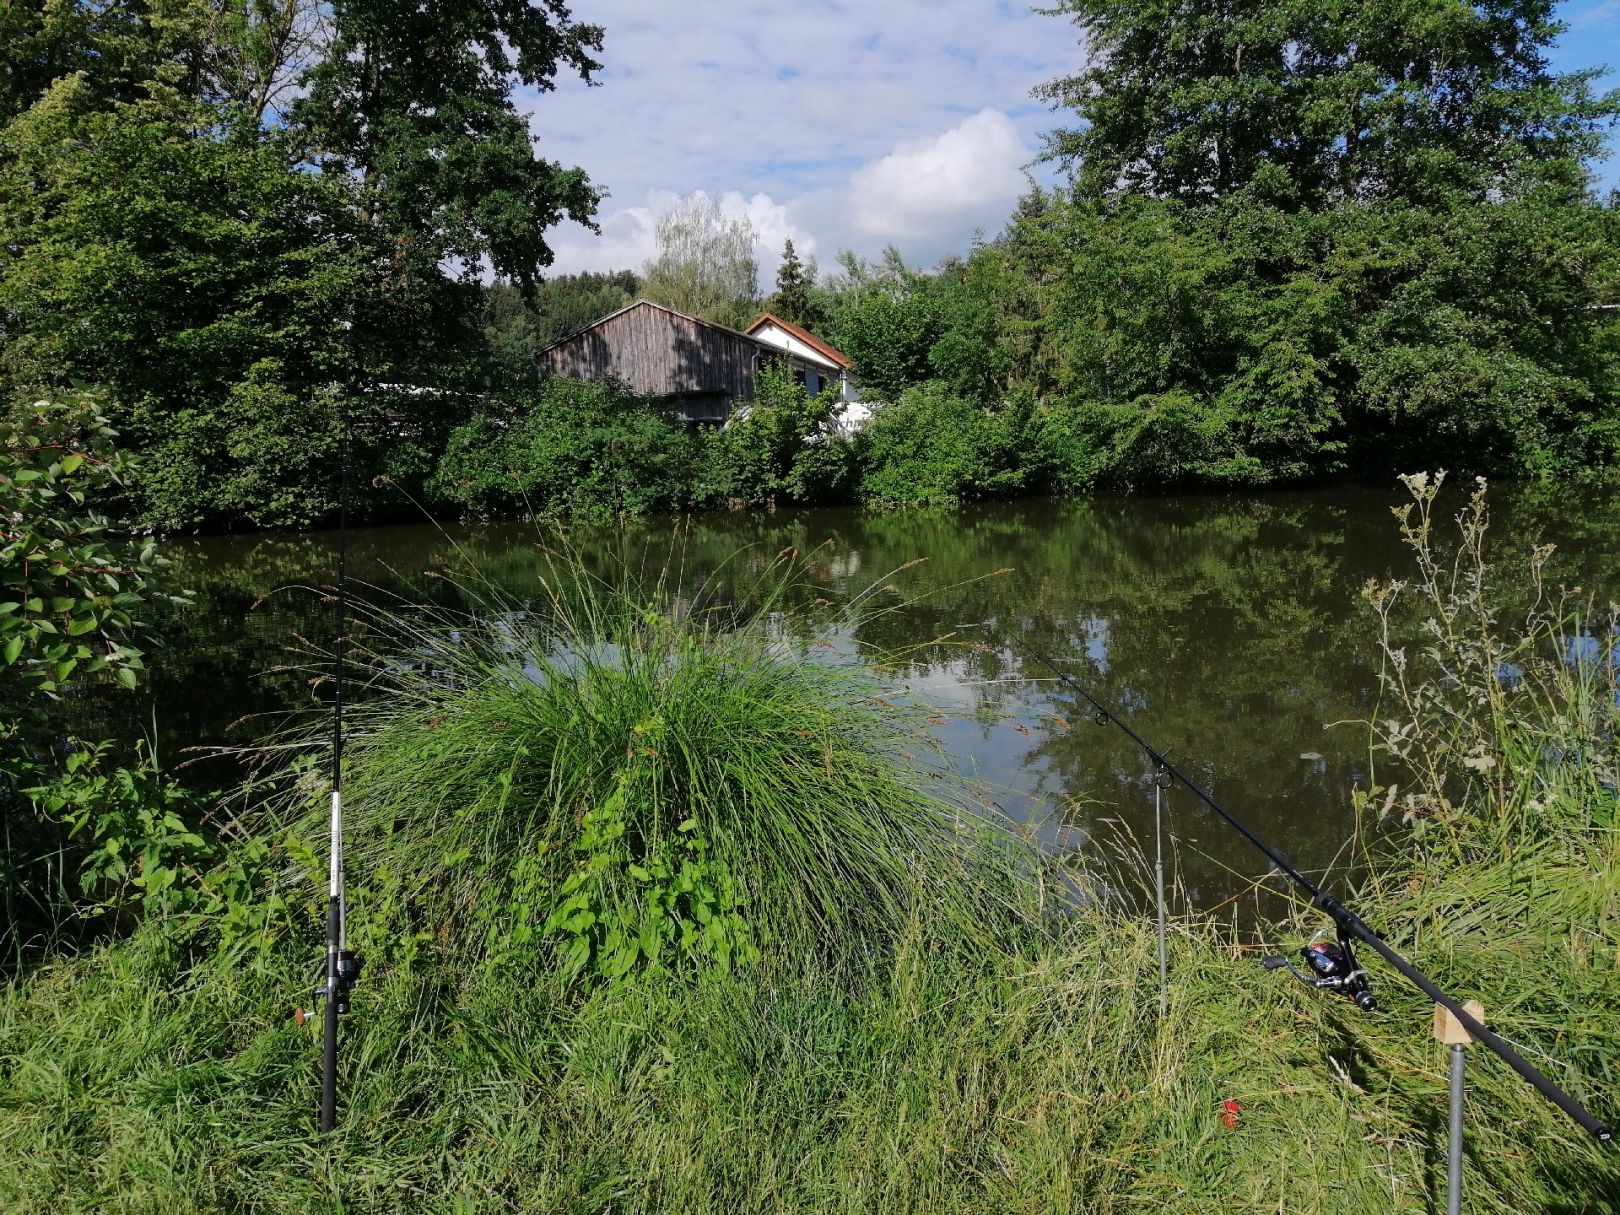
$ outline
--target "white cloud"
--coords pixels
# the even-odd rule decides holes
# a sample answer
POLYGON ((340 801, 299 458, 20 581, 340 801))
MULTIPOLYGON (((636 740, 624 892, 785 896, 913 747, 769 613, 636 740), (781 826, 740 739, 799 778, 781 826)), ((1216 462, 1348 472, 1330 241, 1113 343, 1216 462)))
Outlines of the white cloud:
POLYGON ((770 282, 784 237, 791 234, 801 256, 817 253, 825 264, 844 246, 871 256, 892 239, 916 263, 965 247, 975 227, 999 228, 1018 192, 1013 175, 1053 116, 1029 98, 1036 83, 1076 70, 1082 58, 1072 25, 1009 0, 806 0, 789 6, 770 0, 705 0, 704 4, 671 5, 653 0, 574 0, 576 19, 602 24, 606 33, 598 88, 560 79, 555 92, 522 96, 542 155, 582 167, 613 194, 600 209, 601 238, 575 226, 553 233, 558 271, 639 267, 651 254, 655 219, 674 197, 702 190, 760 226, 762 275, 770 282), (856 182, 882 181, 884 163, 933 142, 940 157, 974 154, 973 140, 994 178, 957 177, 949 191, 884 211, 871 184, 853 206, 856 182))
POLYGON ((1034 156, 1006 114, 985 108, 939 136, 903 142, 890 154, 859 169, 850 179, 850 213, 853 229, 864 236, 929 245, 983 227, 997 226, 1006 218, 1026 184, 1023 168, 1034 156))

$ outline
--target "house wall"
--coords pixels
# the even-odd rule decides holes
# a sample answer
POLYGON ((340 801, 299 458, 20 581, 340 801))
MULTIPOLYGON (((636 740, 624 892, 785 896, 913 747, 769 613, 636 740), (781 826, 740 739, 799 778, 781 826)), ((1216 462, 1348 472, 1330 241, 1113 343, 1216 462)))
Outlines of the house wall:
POLYGON ((806 382, 811 391, 819 391, 829 385, 837 384, 840 400, 853 405, 860 401, 859 386, 846 371, 819 351, 774 324, 767 323, 753 331, 750 336, 778 347, 789 354, 797 365, 803 366, 816 376, 815 382, 806 382))
POLYGON ((716 394, 698 402, 693 419, 724 420, 728 403, 753 399, 755 362, 762 352, 758 343, 742 335, 729 333, 644 303, 636 305, 541 353, 538 366, 557 375, 586 380, 614 376, 639 392, 660 396, 683 394, 689 404, 695 394, 716 394))
POLYGON ((774 325, 768 323, 752 331, 750 336, 778 347, 822 372, 824 378, 837 379, 840 368, 836 363, 798 338, 774 325))

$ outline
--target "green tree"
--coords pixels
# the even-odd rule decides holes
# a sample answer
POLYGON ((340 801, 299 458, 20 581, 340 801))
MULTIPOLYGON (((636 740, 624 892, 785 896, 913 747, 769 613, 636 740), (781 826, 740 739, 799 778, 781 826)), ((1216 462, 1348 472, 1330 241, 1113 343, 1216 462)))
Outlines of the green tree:
POLYGON ((0 267, 0 320, 8 337, 0 362, 16 393, 73 380, 107 385, 125 443, 147 455, 131 483, 138 512, 169 527, 213 522, 308 523, 324 513, 333 497, 332 463, 341 427, 333 389, 345 378, 346 350, 336 322, 360 284, 365 262, 364 231, 354 222, 345 183, 301 171, 285 135, 241 122, 221 127, 219 110, 169 94, 103 109, 83 79, 69 76, 0 132, 0 242, 13 252, 0 267))
POLYGON ((814 292, 816 273, 813 265, 807 266, 798 257, 791 236, 785 240, 781 263, 775 279, 775 292, 768 304, 769 310, 782 319, 796 325, 811 327, 818 325, 822 319, 816 306, 814 292))
POLYGON ((1340 199, 1400 198, 1428 204, 1462 195, 1476 200, 1544 181, 1580 189, 1582 163, 1602 152, 1600 126, 1615 115, 1616 95, 1593 96, 1594 70, 1558 75, 1549 70, 1546 51, 1565 27, 1553 18, 1554 0, 1389 0, 1376 4, 1346 4, 1339 0, 1203 0, 1058 0, 1052 12, 1072 18, 1087 45, 1087 67, 1038 89, 1038 96, 1075 113, 1083 125, 1056 130, 1048 137, 1047 156, 1073 167, 1081 192, 1095 198, 1130 192, 1200 204, 1255 184, 1269 197, 1309 207, 1340 199))
POLYGON ((0 55, 0 248, 0 321, 8 393, 79 379, 108 385, 125 442, 148 455, 132 488, 141 513, 164 526, 309 524, 335 507, 336 456, 348 418, 387 413, 391 432, 355 450, 367 487, 380 475, 419 480, 473 399, 502 376, 480 333, 479 265, 527 285, 552 258, 544 233, 565 217, 588 223, 598 195, 581 172, 539 158, 511 95, 519 83, 546 90, 562 69, 590 76, 601 34, 556 3, 417 6, 380 0, 169 0, 131 7, 23 0, 0 13, 7 36, 0 55))
POLYGON ((1052 133, 1047 153, 1073 170, 1072 195, 1033 193, 1003 243, 1014 298, 1035 321, 1003 321, 1013 366, 1041 388, 1068 394, 1073 411, 1053 431, 1085 436, 1068 465, 1132 485, 1183 480, 1250 483, 1324 475, 1348 466, 1364 475, 1424 461, 1521 474, 1604 464, 1616 450, 1617 412, 1613 327, 1596 307, 1615 260, 1614 213, 1584 193, 1587 162, 1602 149, 1600 126, 1620 113, 1620 95, 1593 96, 1590 72, 1551 74, 1544 52, 1561 28, 1545 0, 1260 3, 1063 2, 1089 43, 1088 68, 1041 90, 1051 102, 1073 108, 1085 125, 1052 133))
POLYGON ((929 276, 907 265, 898 249, 890 245, 884 252, 883 260, 875 267, 847 250, 840 258, 841 272, 830 285, 832 291, 827 328, 830 341, 851 359, 854 373, 866 394, 879 400, 894 400, 907 388, 933 378, 929 355, 944 330, 935 297, 926 290, 929 276))
POLYGON ((685 313, 741 329, 753 320, 759 308, 758 267, 755 255, 758 233, 747 217, 727 218, 716 202, 700 192, 679 200, 659 221, 656 231, 658 254, 644 269, 643 290, 648 299, 685 313))
POLYGON ((544 235, 564 219, 589 223, 600 196, 582 171, 537 157, 526 116, 518 111, 511 95, 519 84, 547 92, 564 69, 590 80, 602 39, 601 27, 576 22, 558 0, 516 4, 463 0, 426 6, 406 0, 339 0, 331 6, 332 39, 326 55, 304 75, 308 92, 291 110, 292 119, 306 135, 317 163, 328 173, 358 180, 360 217, 379 228, 394 251, 386 277, 397 288, 453 259, 471 274, 485 262, 498 274, 526 285, 553 259, 544 235))

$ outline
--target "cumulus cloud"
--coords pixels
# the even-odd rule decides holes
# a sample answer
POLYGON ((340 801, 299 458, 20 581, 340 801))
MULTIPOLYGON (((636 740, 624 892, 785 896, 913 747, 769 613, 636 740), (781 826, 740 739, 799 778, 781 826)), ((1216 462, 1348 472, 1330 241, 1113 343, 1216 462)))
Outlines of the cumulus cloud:
POLYGON ((966 246, 975 227, 999 228, 1023 184, 1016 174, 1053 116, 1029 97, 1035 84, 1076 70, 1083 58, 1072 25, 1007 0, 813 0, 789 6, 774 0, 716 0, 677 6, 651 0, 575 0, 574 15, 606 29, 599 88, 561 79, 555 92, 522 96, 542 155, 582 167, 613 194, 600 209, 601 238, 577 228, 556 232, 557 270, 637 267, 651 255, 653 225, 669 199, 700 190, 751 217, 761 229, 760 259, 767 286, 787 234, 803 256, 817 250, 825 262, 841 247, 872 255, 892 240, 917 263, 966 246), (908 165, 929 172, 927 195, 903 179, 908 165))
POLYGON ((903 142, 890 154, 860 168, 850 179, 850 215, 854 231, 866 236, 931 245, 943 237, 960 236, 976 227, 995 225, 1004 220, 1026 184, 1023 169, 1033 155, 1007 114, 985 108, 939 136, 903 142))

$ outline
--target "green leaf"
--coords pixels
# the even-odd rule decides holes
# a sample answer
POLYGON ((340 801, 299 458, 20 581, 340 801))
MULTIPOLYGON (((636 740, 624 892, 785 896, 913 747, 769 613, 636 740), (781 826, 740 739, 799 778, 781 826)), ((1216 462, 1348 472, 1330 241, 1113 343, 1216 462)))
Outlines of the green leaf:
POLYGON ((5 642, 3 652, 5 662, 8 666, 16 661, 23 647, 23 638, 19 635, 14 635, 5 642))
POLYGON ((120 684, 129 689, 135 689, 137 682, 135 672, 126 667, 120 667, 114 673, 114 677, 120 684))

